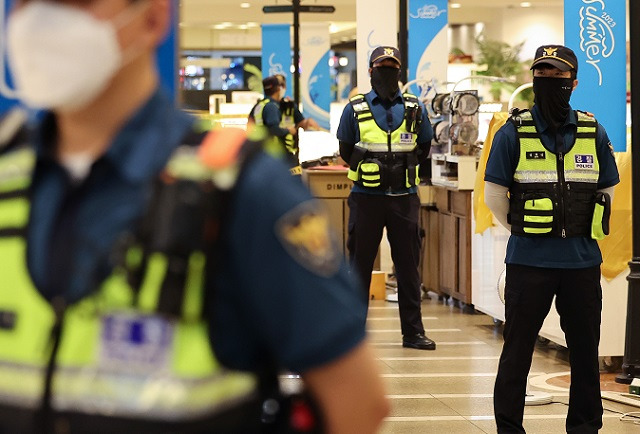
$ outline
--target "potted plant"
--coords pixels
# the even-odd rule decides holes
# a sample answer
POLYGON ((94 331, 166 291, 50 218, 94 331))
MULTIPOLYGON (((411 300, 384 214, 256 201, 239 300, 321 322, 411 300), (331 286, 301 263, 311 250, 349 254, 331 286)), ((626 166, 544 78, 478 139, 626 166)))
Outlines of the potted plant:
MULTIPOLYGON (((477 47, 479 53, 477 63, 482 68, 476 72, 478 75, 502 77, 510 79, 514 81, 513 83, 505 82, 491 82, 489 92, 494 101, 501 101, 501 95, 503 90, 511 93, 521 84, 531 80, 527 75, 528 69, 525 64, 519 60, 519 55, 525 41, 513 46, 501 41, 493 40, 486 38, 481 34, 476 40, 477 47)), ((533 94, 529 88, 518 95, 518 99, 533 103, 533 94)))

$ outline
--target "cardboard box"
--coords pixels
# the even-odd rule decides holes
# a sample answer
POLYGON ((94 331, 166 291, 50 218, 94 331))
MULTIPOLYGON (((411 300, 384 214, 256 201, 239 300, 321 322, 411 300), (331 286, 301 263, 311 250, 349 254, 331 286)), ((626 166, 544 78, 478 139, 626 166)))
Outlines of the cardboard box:
POLYGON ((369 290, 371 300, 385 300, 386 296, 386 273, 381 271, 373 271, 371 281, 370 288, 370 292, 369 290))

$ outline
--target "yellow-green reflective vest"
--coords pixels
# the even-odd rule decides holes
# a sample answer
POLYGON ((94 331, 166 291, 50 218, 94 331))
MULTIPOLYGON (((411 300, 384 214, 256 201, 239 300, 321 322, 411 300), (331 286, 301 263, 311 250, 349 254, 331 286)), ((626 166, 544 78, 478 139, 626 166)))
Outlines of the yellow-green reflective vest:
POLYGON ((406 92, 403 96, 405 112, 401 125, 395 131, 386 131, 377 124, 364 95, 360 94, 351 98, 350 102, 357 118, 360 136, 360 142, 355 145, 349 165, 348 178, 362 186, 375 189, 386 189, 399 190, 412 187, 419 184, 417 150, 417 133, 413 131, 407 123, 407 112, 418 113, 419 103, 417 97, 406 92))
MULTIPOLYGON (((269 139, 267 146, 279 145, 284 147, 287 153, 297 155, 298 150, 294 136, 289 133, 283 137, 278 137, 274 136, 269 139)), ((263 113, 264 107, 272 100, 268 99, 263 99, 254 107, 253 116, 257 126, 264 126, 263 113)), ((294 126, 293 111, 289 114, 282 114, 280 124, 279 123, 280 128, 288 128, 294 126)))
POLYGON ((530 111, 524 111, 509 119, 516 125, 519 144, 519 158, 510 192, 510 207, 509 218, 513 234, 527 236, 541 236, 564 237, 585 236, 590 237, 599 172, 599 165, 596 146, 596 119, 577 110, 577 130, 574 144, 566 154, 562 152, 552 153, 543 146, 530 111))
MULTIPOLYGON (((96 291, 66 309, 53 378, 51 403, 53 410, 179 423, 209 417, 252 396, 257 385, 253 376, 225 370, 216 359, 211 349, 206 320, 202 317, 205 257, 202 252, 193 252, 189 259, 180 317, 170 318, 157 313, 160 290, 167 267, 167 258, 161 252, 151 253, 137 295, 128 283, 124 268, 115 269, 96 291)), ((30 277, 26 263, 26 233, 31 204, 29 194, 35 161, 33 149, 24 146, 5 152, 0 158, 0 405, 36 410, 42 401, 46 367, 52 350, 50 339, 56 316, 51 304, 41 296, 30 277)), ((175 177, 209 177, 207 170, 183 150, 166 168, 175 177)), ((126 266, 135 268, 140 262, 140 252, 132 248, 127 251, 126 266)))

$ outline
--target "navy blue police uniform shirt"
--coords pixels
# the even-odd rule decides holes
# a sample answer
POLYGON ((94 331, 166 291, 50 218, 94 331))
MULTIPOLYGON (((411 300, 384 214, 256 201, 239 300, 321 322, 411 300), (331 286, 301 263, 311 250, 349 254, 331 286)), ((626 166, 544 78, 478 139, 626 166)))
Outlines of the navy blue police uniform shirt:
MULTIPOLYGON (((217 276, 207 280, 207 291, 215 293, 215 297, 208 297, 206 309, 215 339, 216 353, 231 369, 258 370, 269 357, 289 368, 301 371, 339 357, 364 339, 365 307, 359 296, 359 292, 334 244, 327 244, 328 228, 310 194, 302 184, 291 177, 284 162, 260 153, 247 167, 247 175, 239 184, 226 234, 223 256, 224 265, 217 276)), ((32 209, 28 238, 28 268, 39 290, 47 292, 52 233, 63 200, 75 211, 73 237, 68 248, 56 248, 56 252, 74 252, 70 259, 73 272, 65 295, 72 301, 86 295, 112 271, 110 261, 114 244, 123 233, 130 231, 143 213, 151 195, 151 184, 188 132, 193 130, 195 119, 176 109, 170 100, 158 91, 118 133, 106 154, 95 162, 85 182, 69 197, 69 182, 63 168, 49 154, 55 134, 55 123, 50 115, 39 125, 34 140, 37 156, 32 209)))
POLYGON ((262 116, 264 125, 268 128, 269 132, 274 136, 279 137, 283 137, 289 134, 289 130, 285 128, 282 128, 279 126, 282 118, 282 113, 280 109, 280 103, 269 96, 267 104, 263 108, 262 116))
MULTIPOLYGON (((587 237, 551 238, 539 238, 511 235, 507 245, 505 263, 550 268, 585 268, 595 266, 602 263, 602 256, 596 240, 587 237)), ((498 131, 494 137, 486 169, 484 180, 509 188, 513 181, 513 176, 518 163, 520 150, 515 126, 508 120, 498 131)), ((619 176, 611 144, 604 127, 598 123, 596 130, 596 147, 600 170, 597 186, 599 190, 619 184, 619 176)), ((555 153, 555 138, 538 108, 534 106, 531 111, 543 145, 550 152, 555 153)), ((577 113, 571 109, 568 116, 560 130, 563 140, 563 152, 568 152, 573 146, 577 129, 577 113)))
MULTIPOLYGON (((372 90, 364 95, 377 125, 384 131, 395 131, 402 124, 404 117, 404 98, 399 90, 394 99, 390 102, 382 100, 373 89, 372 90)), ((359 125, 352 106, 349 102, 344 109, 337 132, 337 137, 341 144, 340 154, 348 164, 350 159, 344 157, 350 157, 354 145, 360 141, 359 125), (345 144, 350 149, 342 149, 345 144)), ((433 137, 433 130, 426 111, 422 103, 420 102, 422 109, 422 121, 416 142, 425 159, 429 152, 431 141, 433 137)), ((398 194, 417 193, 417 186, 392 192, 370 189, 354 184, 351 192, 358 193, 381 194, 398 194)))

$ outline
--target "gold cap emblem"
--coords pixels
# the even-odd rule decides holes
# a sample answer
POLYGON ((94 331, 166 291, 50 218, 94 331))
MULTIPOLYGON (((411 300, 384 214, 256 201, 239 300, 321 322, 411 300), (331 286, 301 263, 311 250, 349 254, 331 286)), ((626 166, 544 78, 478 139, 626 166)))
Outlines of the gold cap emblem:
POLYGON ((545 56, 554 56, 554 58, 557 54, 557 51, 558 49, 554 47, 549 47, 551 48, 544 48, 545 56))
POLYGON ((385 55, 392 56, 394 55, 394 50, 391 48, 386 48, 384 49, 385 55))

